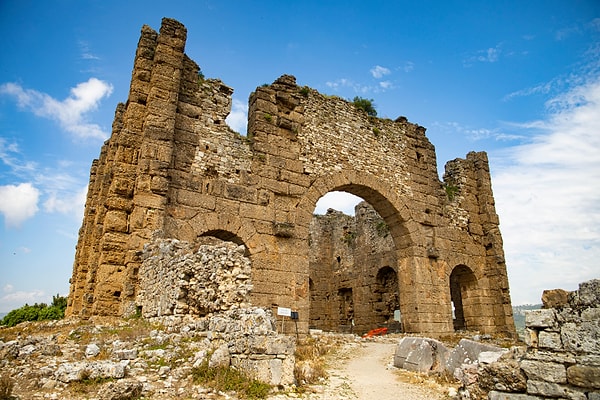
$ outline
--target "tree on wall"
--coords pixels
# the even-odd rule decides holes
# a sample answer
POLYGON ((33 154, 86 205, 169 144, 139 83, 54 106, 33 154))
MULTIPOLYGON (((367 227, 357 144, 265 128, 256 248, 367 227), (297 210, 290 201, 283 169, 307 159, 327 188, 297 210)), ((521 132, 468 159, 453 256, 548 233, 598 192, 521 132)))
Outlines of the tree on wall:
POLYGON ((353 103, 355 107, 363 110, 370 116, 377 116, 377 112, 373 103, 373 99, 366 99, 358 96, 354 96, 353 103))

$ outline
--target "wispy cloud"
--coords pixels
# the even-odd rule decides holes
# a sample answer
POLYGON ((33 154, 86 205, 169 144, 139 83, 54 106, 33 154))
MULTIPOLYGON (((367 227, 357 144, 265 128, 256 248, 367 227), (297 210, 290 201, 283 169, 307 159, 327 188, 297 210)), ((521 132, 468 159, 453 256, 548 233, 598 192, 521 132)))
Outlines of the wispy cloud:
POLYGON ((432 124, 432 128, 444 132, 461 136, 473 141, 485 140, 490 139, 504 142, 521 140, 525 138, 525 136, 520 134, 510 133, 499 128, 476 128, 465 126, 456 122, 449 122, 441 123, 437 122, 432 124))
POLYGON ((488 63, 494 63, 498 61, 502 52, 502 44, 498 44, 494 47, 489 47, 489 48, 476 51, 475 53, 470 55, 463 60, 463 65, 466 67, 472 66, 475 62, 488 63))
POLYGON ((43 290, 21 291, 17 291, 13 292, 12 285, 5 285, 5 295, 0 298, 0 307, 3 307, 0 311, 5 312, 19 308, 26 304, 32 305, 36 303, 40 303, 46 301, 48 296, 46 294, 43 290), (7 293, 6 288, 10 286, 10 290, 7 293))
POLYGON ((64 130, 81 139, 93 138, 105 140, 109 134, 103 131, 101 127, 96 124, 86 122, 86 115, 90 112, 96 110, 101 100, 112 93, 113 87, 108 83, 92 77, 88 81, 80 83, 72 89, 69 97, 61 101, 55 99, 47 94, 31 89, 26 89, 15 83, 6 83, 0 86, 0 94, 8 95, 15 98, 19 107, 31 111, 37 116, 57 121, 64 130))
POLYGON ((98 60, 101 58, 91 52, 90 46, 88 42, 81 39, 78 43, 81 54, 81 58, 85 60, 98 60))
POLYGON ((379 65, 377 65, 370 69, 371 76, 372 75, 375 79, 380 79, 387 75, 391 74, 391 70, 387 68, 379 65))
POLYGON ((401 68, 403 71, 407 73, 413 71, 415 67, 415 63, 410 61, 408 61, 404 63, 404 64, 401 68))
POLYGON ((550 115, 547 119, 523 125, 524 129, 533 130, 533 138, 530 142, 491 154, 494 191, 502 230, 514 304, 537 302, 543 290, 556 287, 572 290, 582 281, 600 277, 600 271, 597 261, 600 256, 600 185, 600 124, 600 78, 577 87, 546 102, 550 115))
POLYGON ((40 191, 30 183, 28 182, 17 185, 8 185, 0 186, 0 213, 4 215, 5 223, 6 227, 20 227, 24 221, 34 216, 39 211, 38 203, 40 191))
POLYGON ((9 142, 4 138, 0 137, 0 161, 11 169, 11 172, 17 174, 30 172, 34 171, 37 167, 37 163, 30 161, 20 161, 21 155, 19 145, 15 142, 9 142))

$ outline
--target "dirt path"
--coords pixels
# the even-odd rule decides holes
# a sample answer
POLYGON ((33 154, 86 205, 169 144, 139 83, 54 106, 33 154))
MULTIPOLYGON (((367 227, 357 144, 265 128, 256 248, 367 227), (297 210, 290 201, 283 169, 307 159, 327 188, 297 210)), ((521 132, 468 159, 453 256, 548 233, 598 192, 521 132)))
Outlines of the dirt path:
POLYGON ((315 400, 395 400, 399 399, 408 400, 435 400, 447 398, 444 393, 446 388, 433 384, 422 377, 396 369, 392 366, 394 353, 397 342, 385 342, 381 341, 361 342, 345 345, 331 361, 328 370, 329 378, 326 384, 317 389, 317 393, 312 393, 304 398, 315 400))

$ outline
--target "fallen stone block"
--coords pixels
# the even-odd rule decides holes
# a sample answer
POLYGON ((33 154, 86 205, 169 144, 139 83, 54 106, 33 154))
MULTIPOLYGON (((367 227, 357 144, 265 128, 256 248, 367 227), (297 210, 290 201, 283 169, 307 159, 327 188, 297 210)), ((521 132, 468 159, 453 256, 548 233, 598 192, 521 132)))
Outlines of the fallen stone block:
POLYGON ((64 383, 69 383, 75 381, 79 381, 87 379, 106 378, 122 379, 125 375, 125 365, 118 362, 106 361, 101 361, 64 363, 59 366, 55 372, 54 375, 56 379, 64 383))
POLYGON ((478 363, 479 358, 481 353, 485 352, 502 353, 506 352, 508 350, 492 345, 486 344, 466 339, 461 339, 457 346, 450 353, 444 367, 449 373, 454 374, 454 371, 463 364, 471 364, 478 363))
POLYGON ((445 363, 449 353, 449 349, 440 342, 436 340, 427 338, 405 337, 398 344, 394 357, 394 366, 412 371, 421 372, 431 372, 429 371, 439 372, 443 371, 445 363))

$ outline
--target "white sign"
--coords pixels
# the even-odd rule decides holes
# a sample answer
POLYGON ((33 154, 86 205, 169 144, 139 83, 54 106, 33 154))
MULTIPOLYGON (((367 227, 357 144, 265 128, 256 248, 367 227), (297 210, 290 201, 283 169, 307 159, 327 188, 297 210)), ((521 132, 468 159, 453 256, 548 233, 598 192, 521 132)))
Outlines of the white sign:
POLYGON ((284 316, 291 317, 291 310, 290 308, 278 307, 277 312, 278 315, 280 316, 284 316))

